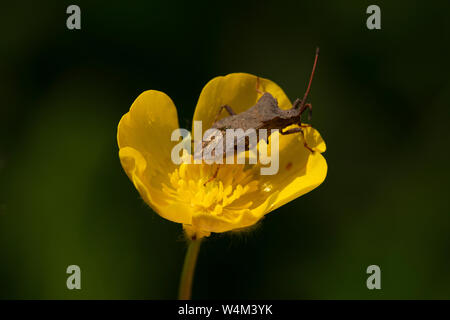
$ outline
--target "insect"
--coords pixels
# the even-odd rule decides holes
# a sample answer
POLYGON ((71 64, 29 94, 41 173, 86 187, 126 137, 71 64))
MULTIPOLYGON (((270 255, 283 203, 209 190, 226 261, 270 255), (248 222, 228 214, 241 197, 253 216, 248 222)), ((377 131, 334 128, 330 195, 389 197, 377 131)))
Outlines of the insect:
MULTIPOLYGON (((306 101, 311 88, 311 84, 317 63, 319 51, 317 47, 313 66, 308 85, 303 98, 295 100, 291 109, 285 110, 279 108, 277 100, 268 92, 261 92, 259 89, 259 78, 257 78, 257 86, 256 90, 262 95, 254 106, 237 115, 229 105, 222 105, 211 128, 216 129, 221 133, 224 138, 227 129, 241 129, 245 131, 249 129, 278 129, 281 135, 286 135, 300 133, 303 137, 303 144, 309 151, 313 153, 313 149, 309 147, 305 139, 303 128, 311 126, 306 124, 301 124, 301 116, 307 110, 309 111, 308 118, 311 119, 312 109, 312 105, 306 101), (218 119, 224 108, 230 115, 220 120, 218 119), (298 127, 285 130, 288 126, 298 124, 298 127)), ((210 150, 215 148, 218 143, 223 143, 223 154, 226 154, 226 148, 225 139, 207 139, 202 142, 202 150, 210 150)), ((249 150, 252 147, 246 138, 245 145, 245 150, 249 150)), ((218 167, 212 178, 208 180, 205 184, 217 177, 218 167)), ((230 147, 236 149, 237 143, 230 147)))

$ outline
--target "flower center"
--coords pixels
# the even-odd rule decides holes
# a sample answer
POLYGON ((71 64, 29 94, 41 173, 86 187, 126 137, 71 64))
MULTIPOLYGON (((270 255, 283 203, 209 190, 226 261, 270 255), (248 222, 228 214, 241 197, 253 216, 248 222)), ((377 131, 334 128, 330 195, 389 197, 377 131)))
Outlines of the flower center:
POLYGON ((187 164, 183 163, 169 175, 170 185, 163 184, 163 191, 172 197, 176 201, 180 201, 185 203, 193 208, 195 212, 207 213, 217 216, 222 216, 226 218, 232 218, 241 210, 251 207, 253 203, 248 195, 259 190, 258 182, 254 177, 251 170, 244 170, 245 165, 231 164, 214 165, 200 164, 187 164))

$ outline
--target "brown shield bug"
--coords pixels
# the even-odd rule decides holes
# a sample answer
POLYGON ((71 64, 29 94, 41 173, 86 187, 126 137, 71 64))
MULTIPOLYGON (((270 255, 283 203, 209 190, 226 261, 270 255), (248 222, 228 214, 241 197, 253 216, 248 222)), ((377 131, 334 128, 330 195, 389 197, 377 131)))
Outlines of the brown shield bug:
MULTIPOLYGON (((303 136, 303 145, 311 152, 315 152, 307 145, 302 127, 306 127, 310 126, 301 123, 301 116, 307 109, 311 118, 312 109, 312 105, 306 102, 311 86, 318 58, 319 50, 317 47, 313 66, 308 85, 302 100, 297 98, 294 102, 291 109, 285 110, 279 108, 277 100, 268 92, 261 92, 259 89, 259 77, 257 80, 257 91, 262 94, 255 105, 242 113, 236 114, 230 106, 226 105, 221 106, 215 121, 211 128, 221 133, 222 139, 207 137, 202 142, 202 148, 196 148, 202 152, 215 149, 218 144, 223 144, 222 154, 218 155, 211 154, 214 158, 223 157, 230 148, 236 149, 237 143, 233 143, 233 145, 227 145, 225 139, 226 130, 230 129, 247 131, 249 129, 278 129, 281 135, 285 135, 299 133, 303 136), (230 115, 218 121, 217 119, 224 108, 230 115), (296 123, 299 127, 283 130, 287 127, 296 123)), ((245 142, 245 150, 249 150, 253 147, 247 139, 245 142)), ((216 178, 218 167, 213 177, 204 184, 216 178)), ((198 160, 199 154, 196 154, 198 160)))

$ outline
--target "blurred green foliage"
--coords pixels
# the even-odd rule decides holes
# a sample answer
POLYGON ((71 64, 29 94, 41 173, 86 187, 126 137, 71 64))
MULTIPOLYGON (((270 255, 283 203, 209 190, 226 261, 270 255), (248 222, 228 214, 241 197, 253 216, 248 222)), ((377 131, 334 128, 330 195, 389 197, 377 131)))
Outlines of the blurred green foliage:
POLYGON ((450 298, 449 137, 449 2, 395 1, 386 2, 346 1, 220 1, 144 1, 77 1, 82 13, 82 30, 70 31, 66 27, 68 1, 13 3, 5 4, 0 17, 1 48, 0 53, 0 249, 0 299, 156 299, 175 298, 185 249, 180 226, 159 217, 145 205, 121 168, 117 154, 116 129, 119 120, 142 90, 155 89, 166 92, 177 105, 181 127, 190 128, 194 108, 201 89, 211 78, 233 72, 248 72, 276 81, 292 99, 303 95, 317 45, 322 51, 310 98, 314 108, 313 123, 327 142, 328 177, 321 187, 268 215, 257 227, 245 233, 214 235, 205 242, 200 253, 193 298, 357 299, 450 298), (379 3, 382 13, 382 30, 372 32, 365 27, 367 5, 379 3), (69 291, 66 287, 66 266, 77 263, 82 269, 82 290, 69 291), (382 271, 382 290, 369 291, 365 286, 367 265, 378 264, 382 271))

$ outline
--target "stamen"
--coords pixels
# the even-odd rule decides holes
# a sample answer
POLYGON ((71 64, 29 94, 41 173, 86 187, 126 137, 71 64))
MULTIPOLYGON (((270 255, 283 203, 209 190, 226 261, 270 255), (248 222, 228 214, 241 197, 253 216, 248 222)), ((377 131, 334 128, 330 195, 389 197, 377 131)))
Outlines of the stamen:
POLYGON ((163 191, 175 201, 179 201, 184 202, 199 212, 207 213, 215 216, 234 215, 240 210, 249 208, 254 202, 242 198, 251 193, 259 191, 259 186, 258 181, 254 178, 251 170, 245 170, 243 165, 225 165, 221 166, 216 178, 206 184, 205 183, 215 171, 215 165, 199 164, 187 164, 183 163, 171 173, 169 175, 169 185, 163 184, 163 191))

